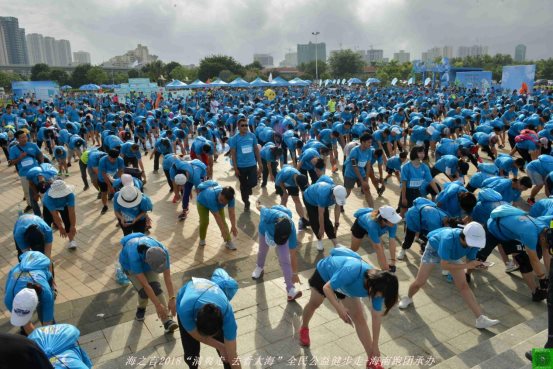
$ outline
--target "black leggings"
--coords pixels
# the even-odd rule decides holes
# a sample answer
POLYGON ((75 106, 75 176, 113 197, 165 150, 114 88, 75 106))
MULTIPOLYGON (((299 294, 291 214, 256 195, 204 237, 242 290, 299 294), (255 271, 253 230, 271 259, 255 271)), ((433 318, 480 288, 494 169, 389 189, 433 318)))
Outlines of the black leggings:
MULTIPOLYGON (((266 186, 269 174, 268 162, 266 160, 262 159, 262 170, 263 168, 262 175, 263 173, 262 180, 262 186, 266 186)), ((279 162, 275 161, 271 163, 271 172, 273 175, 273 177, 276 177, 277 173, 277 167, 278 163, 279 162)))
POLYGON ((145 217, 140 220, 135 223, 135 224, 125 227, 124 228, 119 218, 118 220, 124 235, 125 236, 132 233, 145 233, 146 229, 146 219, 145 217))
POLYGON ((252 189, 257 185, 257 166, 252 166, 248 167, 238 168, 239 172, 239 177, 241 197, 243 202, 244 202, 245 206, 249 206, 250 202, 249 201, 249 197, 252 193, 252 189))
MULTIPOLYGON (((411 248, 412 245, 415 239, 416 233, 408 228, 406 228, 406 231, 404 241, 402 244, 402 249, 406 250, 411 248)), ((424 251, 425 246, 428 240, 425 233, 424 232, 420 232, 419 234, 419 238, 425 243, 421 245, 421 249, 424 251)))
MULTIPOLYGON (((184 328, 180 322, 180 319, 178 319, 179 330, 181 335, 181 341, 183 346, 184 352, 184 360, 190 369, 196 369, 199 367, 200 359, 200 342, 191 336, 184 328)), ((220 342, 224 342, 222 331, 221 331, 213 338, 220 342)), ((223 361, 224 369, 231 369, 231 365, 223 361)), ((217 350, 218 355, 221 356, 221 353, 217 350)))
MULTIPOLYGON (((59 211, 65 230, 68 234, 71 228, 71 223, 70 221, 68 208, 66 205, 63 210, 59 211)), ((51 227, 54 222, 53 216, 52 215, 50 211, 44 206, 43 207, 43 211, 44 221, 45 221, 47 225, 51 227)))
MULTIPOLYGON (((310 225, 312 230, 318 239, 318 235, 320 228, 318 210, 318 206, 314 206, 306 202, 304 197, 303 202, 306 207, 310 225)), ((329 209, 325 207, 324 214, 324 223, 323 225, 326 233, 329 239, 335 239, 336 235, 333 224, 330 220, 329 213, 329 209)))
POLYGON ((79 166, 82 180, 85 186, 87 187, 89 186, 87 178, 88 175, 87 170, 87 164, 86 164, 81 160, 79 160, 79 166))

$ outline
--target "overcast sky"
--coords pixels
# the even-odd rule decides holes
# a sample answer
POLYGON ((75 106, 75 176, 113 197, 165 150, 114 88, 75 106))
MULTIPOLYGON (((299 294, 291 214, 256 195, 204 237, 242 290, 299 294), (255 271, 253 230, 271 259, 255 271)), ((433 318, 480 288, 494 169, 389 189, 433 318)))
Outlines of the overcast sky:
POLYGON ((527 45, 527 59, 547 58, 553 56, 553 42, 551 20, 553 0, 277 0, 4 0, 0 0, 0 16, 16 16, 27 33, 36 33, 69 40, 73 51, 82 50, 90 52, 94 65, 136 47, 138 43, 148 46, 150 53, 158 55, 164 62, 175 61, 186 64, 197 64, 201 58, 213 54, 228 54, 243 63, 251 63, 254 53, 270 53, 276 66, 282 60, 286 52, 295 51, 297 43, 314 42, 313 31, 320 31, 319 40, 326 42, 327 52, 340 48, 363 49, 373 48, 384 49, 384 57, 392 57, 393 52, 403 49, 411 52, 411 59, 419 59, 422 52, 434 46, 452 45, 456 56, 458 46, 480 44, 488 46, 491 55, 499 52, 513 55, 515 46, 520 43, 527 45))

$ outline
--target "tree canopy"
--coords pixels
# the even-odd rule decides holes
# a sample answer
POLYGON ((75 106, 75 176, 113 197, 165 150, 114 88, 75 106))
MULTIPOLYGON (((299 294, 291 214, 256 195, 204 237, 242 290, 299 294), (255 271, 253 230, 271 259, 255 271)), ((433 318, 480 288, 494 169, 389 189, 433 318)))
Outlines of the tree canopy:
POLYGON ((244 76, 246 71, 244 67, 232 57, 223 55, 215 55, 203 58, 200 62, 198 70, 198 78, 204 81, 210 79, 218 77, 221 71, 226 70, 230 71, 233 74, 241 76, 244 76))
POLYGON ((330 67, 330 71, 333 78, 349 78, 353 76, 356 76, 362 73, 365 63, 361 55, 349 49, 334 52, 330 57, 328 63, 330 67))

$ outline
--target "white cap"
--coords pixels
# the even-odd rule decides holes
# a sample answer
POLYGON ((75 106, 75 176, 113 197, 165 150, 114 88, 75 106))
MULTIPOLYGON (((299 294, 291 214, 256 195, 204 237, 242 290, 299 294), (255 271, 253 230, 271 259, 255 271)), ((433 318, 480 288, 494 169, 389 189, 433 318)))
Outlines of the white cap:
POLYGON ((546 137, 542 137, 538 140, 542 143, 540 144, 546 145, 548 142, 548 138, 546 137))
POLYGON ((391 131, 391 133, 398 134, 402 133, 401 132, 399 128, 398 127, 394 127, 391 131))
POLYGON ((340 185, 336 185, 333 189, 333 194, 335 198, 336 204, 341 206, 345 205, 346 201, 347 192, 344 186, 340 185))
POLYGON ((379 208, 379 214, 386 220, 392 223, 392 224, 396 224, 400 222, 403 218, 396 212, 394 208, 388 205, 386 205, 379 208))
POLYGON ((176 175, 174 179, 176 184, 179 185, 185 185, 187 181, 187 179, 186 175, 180 173, 176 175))
POLYGON ((480 223, 472 221, 463 228, 463 233, 465 237, 466 242, 469 247, 473 247, 481 249, 485 247, 486 241, 486 236, 485 231, 483 227, 480 223))
POLYGON ((39 301, 35 289, 25 288, 18 292, 14 298, 12 305, 11 318, 11 324, 18 327, 21 327, 27 324, 31 319, 37 307, 39 301))
POLYGON ((430 135, 434 134, 436 130, 435 127, 431 126, 429 126, 428 128, 427 126, 426 132, 430 135))
POLYGON ((134 187, 134 182, 132 177, 130 174, 124 173, 126 174, 122 174, 121 179, 121 183, 125 186, 133 185, 134 187))

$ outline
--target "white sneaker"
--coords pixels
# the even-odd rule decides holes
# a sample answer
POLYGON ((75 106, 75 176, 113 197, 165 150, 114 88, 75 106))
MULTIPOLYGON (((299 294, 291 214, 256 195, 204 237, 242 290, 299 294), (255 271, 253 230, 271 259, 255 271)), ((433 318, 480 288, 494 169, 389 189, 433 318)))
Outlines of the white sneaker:
POLYGON ((256 267, 252 273, 252 279, 256 279, 260 278, 263 273, 264 269, 256 265, 256 267))
POLYGON ((322 251, 324 250, 323 241, 321 240, 317 240, 317 245, 316 247, 318 251, 322 251))
POLYGON ((70 240, 67 246, 68 249, 73 250, 77 248, 77 242, 74 240, 71 241, 70 240))
POLYGON ((227 241, 225 245, 226 248, 230 250, 237 250, 237 249, 233 242, 231 241, 227 241))
POLYGON ((400 301, 398 306, 399 306, 400 309, 405 309, 414 302, 413 301, 413 300, 407 296, 404 296, 400 301))
POLYGON ((288 291, 287 296, 287 298, 289 302, 293 301, 302 296, 302 292, 295 289, 295 287, 293 287, 288 291))
POLYGON ((450 274, 449 271, 445 270, 442 270, 441 272, 442 276, 448 276, 450 274))
POLYGON ((398 260, 404 260, 404 259, 406 255, 406 250, 402 248, 399 253, 397 257, 398 260))
POLYGON ((505 264, 505 271, 506 273, 510 273, 515 271, 519 269, 519 266, 512 261, 509 261, 509 262, 505 264))
POLYGON ((206 241, 204 240, 200 240, 199 242, 199 246, 203 246, 202 247, 206 245, 206 241))
POLYGON ((501 322, 498 320, 491 319, 484 315, 482 315, 476 319, 476 325, 475 323, 476 328, 481 329, 485 329, 493 326, 501 322))

